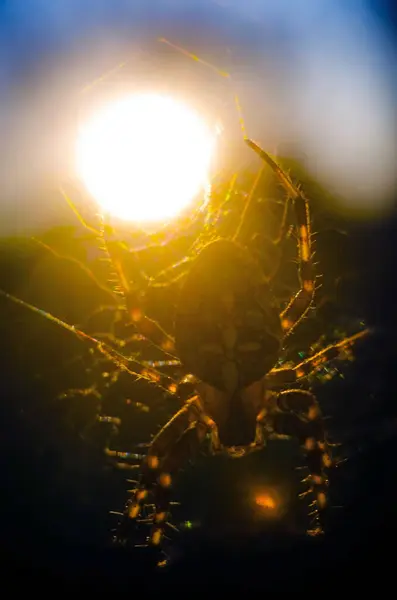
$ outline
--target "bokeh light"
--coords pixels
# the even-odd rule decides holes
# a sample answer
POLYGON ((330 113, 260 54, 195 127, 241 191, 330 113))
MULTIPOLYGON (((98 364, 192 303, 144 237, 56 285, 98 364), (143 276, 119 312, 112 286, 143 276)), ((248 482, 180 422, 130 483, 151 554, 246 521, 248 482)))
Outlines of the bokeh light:
POLYGON ((276 507, 276 502, 275 498, 271 495, 266 493, 261 493, 263 494, 258 494, 255 498, 255 502, 258 506, 263 508, 265 509, 274 510, 276 507))
POLYGON ((260 519, 280 519, 285 514, 287 502, 287 494, 282 492, 279 487, 271 486, 262 486, 253 490, 251 500, 256 517, 260 519))
POLYGON ((161 223, 181 213, 199 194, 208 188, 216 138, 216 134, 197 113, 182 103, 167 96, 152 94, 134 94, 108 104, 82 125, 78 135, 76 153, 76 165, 78 173, 90 193, 99 204, 105 213, 126 221, 138 223, 161 223))

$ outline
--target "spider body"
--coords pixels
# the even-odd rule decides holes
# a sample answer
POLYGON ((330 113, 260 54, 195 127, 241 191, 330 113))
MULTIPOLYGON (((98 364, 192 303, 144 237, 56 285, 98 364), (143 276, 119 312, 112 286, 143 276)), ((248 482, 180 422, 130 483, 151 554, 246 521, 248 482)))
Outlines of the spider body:
POLYGON ((259 383, 278 360, 283 336, 280 317, 267 280, 259 264, 244 247, 231 240, 219 239, 204 247, 194 262, 182 286, 175 321, 175 336, 177 353, 184 367, 200 381, 197 388, 205 411, 217 424, 221 446, 240 446, 254 441, 256 418, 261 408, 260 396, 262 392, 259 383))
POLYGON ((196 259, 182 286, 175 321, 175 336, 177 353, 184 366, 199 379, 224 392, 233 393, 246 387, 258 380, 273 367, 279 357, 283 334, 279 312, 265 276, 259 264, 248 251, 231 240, 220 239, 204 247, 196 259))

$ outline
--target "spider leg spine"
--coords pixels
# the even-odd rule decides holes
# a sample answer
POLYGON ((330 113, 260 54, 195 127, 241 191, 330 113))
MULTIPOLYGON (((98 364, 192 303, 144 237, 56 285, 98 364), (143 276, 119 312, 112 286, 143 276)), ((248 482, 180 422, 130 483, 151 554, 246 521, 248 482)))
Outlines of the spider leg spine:
POLYGON ((297 380, 304 379, 328 362, 335 359, 350 359, 351 347, 358 341, 366 337, 372 333, 372 329, 368 328, 346 338, 329 345, 312 356, 309 357, 297 365, 292 369, 295 371, 297 380))
POLYGON ((289 175, 274 161, 272 157, 253 141, 246 138, 245 141, 249 147, 255 151, 265 163, 267 163, 276 175, 289 196, 293 201, 298 239, 299 261, 300 268, 299 269, 300 289, 291 300, 281 314, 282 325, 284 330, 285 336, 291 333, 306 314, 313 302, 315 289, 314 280, 314 272, 312 260, 311 237, 311 224, 309 206, 308 200, 296 185, 292 181, 289 175))
POLYGON ((0 289, 0 295, 17 304, 39 315, 72 333, 83 341, 87 341, 93 344, 97 350, 119 368, 138 379, 143 379, 156 386, 162 389, 169 394, 173 395, 177 393, 178 386, 176 381, 171 377, 152 368, 148 368, 145 364, 141 363, 134 358, 127 357, 123 354, 102 341, 67 323, 49 313, 5 291, 0 289))
POLYGON ((345 360, 349 358, 349 354, 345 355, 343 353, 344 349, 350 350, 354 344, 372 334, 374 330, 367 328, 339 341, 329 345, 294 366, 273 368, 265 377, 267 390, 279 390, 286 386, 295 384, 299 382, 304 381, 319 368, 334 360, 345 360))
MULTIPOLYGON (((141 478, 139 486, 127 504, 121 526, 121 530, 126 526, 126 522, 132 523, 140 521, 142 511, 147 502, 148 494, 152 495, 154 502, 154 514, 148 519, 151 526, 148 542, 149 547, 161 549, 162 543, 165 536, 165 529, 169 527, 170 506, 175 504, 171 500, 173 474, 181 469, 184 463, 192 456, 196 456, 206 433, 207 427, 202 421, 200 401, 197 396, 190 399, 160 431, 153 439, 148 453, 141 466, 141 478)), ((176 528, 170 527, 174 532, 176 528)))
POLYGON ((309 506, 312 510, 310 516, 314 516, 314 524, 315 528, 312 532, 319 533, 324 525, 324 519, 328 503, 327 495, 328 481, 328 471, 333 465, 329 447, 327 443, 320 406, 315 396, 311 392, 299 389, 280 391, 277 400, 277 409, 272 415, 275 434, 285 434, 298 438, 302 446, 307 461, 308 473, 301 481, 309 486, 300 496, 302 498, 309 495, 315 498, 309 506))
MULTIPOLYGON (((175 340, 154 320, 149 318, 145 313, 142 299, 138 296, 125 273, 119 253, 119 248, 117 245, 108 243, 105 237, 105 233, 103 230, 103 242, 105 246, 105 250, 113 267, 119 286, 121 292, 125 299, 127 310, 132 321, 135 325, 139 333, 148 339, 155 346, 173 358, 177 358, 172 353, 175 349, 175 340)), ((146 281, 146 286, 148 278, 143 276, 146 281)))

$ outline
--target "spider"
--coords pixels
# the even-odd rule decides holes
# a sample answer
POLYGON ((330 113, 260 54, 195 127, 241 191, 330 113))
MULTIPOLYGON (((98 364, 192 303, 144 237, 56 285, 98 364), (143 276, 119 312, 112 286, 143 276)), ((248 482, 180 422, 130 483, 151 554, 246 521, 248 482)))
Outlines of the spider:
MULTIPOLYGON (((129 285, 114 247, 109 243, 107 249, 124 291, 127 311, 139 334, 167 354, 173 356, 182 367, 184 375, 177 381, 133 357, 126 357, 114 348, 45 312, 0 290, 1 294, 49 319, 95 345, 97 349, 121 369, 146 380, 171 394, 180 395, 183 388, 192 390, 182 407, 164 426, 148 445, 148 451, 141 464, 138 483, 122 514, 114 541, 125 545, 135 525, 146 520, 148 507, 155 507, 149 517, 150 529, 147 546, 161 550, 169 522, 173 483, 176 473, 204 448, 211 454, 224 454, 233 459, 241 458, 264 447, 268 439, 296 437, 302 446, 309 471, 308 492, 313 494, 311 535, 322 532, 327 503, 328 472, 333 463, 319 404, 313 392, 298 386, 320 366, 337 357, 344 358, 356 341, 368 334, 365 330, 323 349, 296 365, 277 367, 281 351, 288 343, 289 337, 312 306, 315 290, 315 276, 312 259, 309 202, 279 165, 253 141, 246 139, 246 143, 273 171, 287 193, 284 214, 275 244, 280 244, 286 232, 285 222, 286 208, 292 201, 299 252, 299 276, 301 287, 282 310, 271 292, 274 273, 265 275, 256 257, 234 237, 215 239, 203 246, 189 265, 187 272, 177 279, 181 282, 174 324, 174 336, 168 333, 146 314, 143 294, 129 285)), ((128 458, 128 454, 106 448, 106 454, 118 458, 128 458)), ((111 417, 103 417, 103 421, 112 422, 111 417)))
MULTIPOLYGON (((314 500, 311 505, 312 527, 308 532, 313 535, 322 533, 327 503, 328 472, 333 463, 319 403, 313 393, 296 385, 321 364, 348 350, 367 330, 326 348, 299 364, 282 368, 276 367, 282 347, 288 343, 288 337, 311 308, 315 291, 315 277, 312 259, 309 202, 275 161, 253 141, 246 139, 247 143, 274 172, 287 193, 286 204, 290 199, 293 205, 299 252, 299 276, 301 287, 282 311, 272 294, 272 275, 265 275, 257 259, 234 238, 212 240, 200 250, 182 281, 174 323, 174 336, 170 335, 146 315, 143 304, 135 293, 126 293, 128 311, 140 333, 161 348, 177 356, 186 375, 181 381, 191 385, 191 394, 182 407, 162 428, 150 443, 140 469, 140 479, 125 507, 115 540, 122 544, 126 543, 134 524, 149 521, 150 529, 147 546, 161 549, 169 521, 174 477, 187 462, 195 459, 203 448, 211 455, 224 454, 232 458, 240 458, 263 448, 269 439, 297 438, 302 446, 310 474, 307 481, 314 500), (155 509, 146 519, 148 506, 155 509)), ((164 381, 155 373, 152 378, 160 385, 164 381)), ((276 244, 283 239, 279 234, 276 244)))

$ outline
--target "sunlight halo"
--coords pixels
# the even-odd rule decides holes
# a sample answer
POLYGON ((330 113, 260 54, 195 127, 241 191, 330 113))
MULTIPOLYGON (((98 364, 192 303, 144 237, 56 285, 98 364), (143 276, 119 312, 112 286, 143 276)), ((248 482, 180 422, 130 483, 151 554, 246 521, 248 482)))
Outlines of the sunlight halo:
POLYGON ((216 132, 211 130, 200 115, 186 105, 167 96, 151 94, 137 94, 126 97, 107 105, 85 122, 79 130, 76 147, 76 163, 78 175, 86 187, 105 213, 123 220, 137 223, 164 222, 179 214, 204 190, 208 189, 211 165, 216 141, 216 132))

